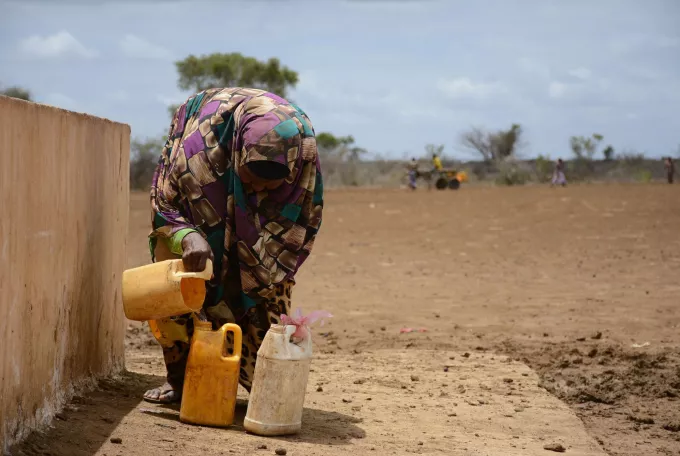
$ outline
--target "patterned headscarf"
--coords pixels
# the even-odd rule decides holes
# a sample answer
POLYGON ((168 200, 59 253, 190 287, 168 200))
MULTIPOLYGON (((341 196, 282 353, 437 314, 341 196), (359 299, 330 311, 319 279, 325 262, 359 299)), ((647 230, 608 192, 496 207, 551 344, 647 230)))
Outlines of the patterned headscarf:
POLYGON ((220 279, 212 293, 209 288, 206 307, 225 299, 237 318, 255 305, 258 298, 270 295, 276 284, 292 279, 300 266, 309 255, 321 222, 323 202, 323 187, 313 127, 307 115, 297 106, 271 93, 254 89, 229 88, 208 90, 195 95, 177 110, 153 182, 151 193, 153 220, 152 245, 157 237, 170 237, 181 229, 196 228, 205 236, 210 244, 216 259, 215 275, 220 279), (273 161, 288 167, 290 173, 276 189, 255 192, 242 182, 240 176, 243 165, 259 161, 273 161))

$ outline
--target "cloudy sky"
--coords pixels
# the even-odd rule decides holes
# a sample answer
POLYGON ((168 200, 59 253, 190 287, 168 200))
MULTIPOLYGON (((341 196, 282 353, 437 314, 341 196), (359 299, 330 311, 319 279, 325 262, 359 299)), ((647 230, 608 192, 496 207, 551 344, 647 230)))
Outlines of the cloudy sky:
POLYGON ((447 156, 471 157, 459 144, 460 133, 470 127, 500 128, 518 122, 526 129, 525 155, 568 156, 568 136, 600 132, 617 150, 630 149, 658 157, 678 150, 680 143, 680 0, 494 0, 296 1, 292 0, 260 1, 0 0, 0 84, 25 86, 41 102, 130 123, 134 138, 166 134, 169 121, 166 105, 184 101, 188 94, 178 90, 174 62, 191 54, 237 52, 263 59, 276 57, 300 74, 300 82, 291 97, 309 113, 317 131, 354 135, 358 144, 374 152, 399 158, 423 153, 425 143, 445 143, 447 156))

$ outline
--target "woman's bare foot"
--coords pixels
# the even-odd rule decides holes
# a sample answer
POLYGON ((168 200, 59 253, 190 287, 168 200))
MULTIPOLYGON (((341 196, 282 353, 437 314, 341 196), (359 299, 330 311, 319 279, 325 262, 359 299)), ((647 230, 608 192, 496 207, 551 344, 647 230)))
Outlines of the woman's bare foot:
POLYGON ((164 404, 181 403, 181 392, 176 391, 169 383, 166 383, 160 387, 149 390, 144 394, 143 399, 147 401, 147 402, 164 404))

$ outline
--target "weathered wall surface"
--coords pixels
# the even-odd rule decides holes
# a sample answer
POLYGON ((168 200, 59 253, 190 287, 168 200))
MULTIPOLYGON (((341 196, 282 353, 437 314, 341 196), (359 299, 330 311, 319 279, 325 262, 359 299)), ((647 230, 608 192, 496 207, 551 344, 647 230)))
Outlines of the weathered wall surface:
POLYGON ((93 383, 94 378, 115 373, 124 368, 124 319, 121 300, 121 275, 124 267, 129 197, 128 191, 130 130, 127 125, 0 96, 0 451, 35 427, 47 423, 69 397, 80 388, 93 383))

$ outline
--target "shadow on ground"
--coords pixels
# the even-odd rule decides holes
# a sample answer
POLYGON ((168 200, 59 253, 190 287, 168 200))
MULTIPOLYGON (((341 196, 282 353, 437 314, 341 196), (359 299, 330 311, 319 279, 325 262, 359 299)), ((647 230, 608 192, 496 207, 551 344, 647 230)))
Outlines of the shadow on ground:
MULTIPOLYGON (((269 437, 270 439, 293 442, 300 442, 331 445, 349 444, 351 439, 363 439, 366 435, 365 431, 356 425, 362 421, 352 416, 317 409, 305 408, 303 412, 303 426, 301 432, 295 435, 275 437, 269 437)), ((142 413, 165 419, 179 424, 179 405, 160 405, 141 408, 142 413)), ((237 402, 233 426, 226 429, 219 429, 220 432, 235 432, 240 433, 245 432, 243 424, 247 409, 247 401, 239 399, 237 402)))
MULTIPOLYGON (((12 447, 9 454, 13 456, 32 456, 36 455, 65 456, 91 456, 97 453, 110 439, 119 428, 123 419, 135 409, 142 414, 165 420, 170 424, 165 425, 157 421, 148 423, 182 434, 196 427, 179 423, 179 405, 160 405, 143 403, 141 399, 145 391, 162 383, 164 379, 158 376, 127 372, 120 379, 100 381, 98 389, 82 396, 77 396, 53 422, 49 428, 34 432, 22 443, 12 447)), ((360 439, 365 437, 365 431, 355 425, 362 421, 344 414, 309 408, 305 408, 303 416, 303 429, 298 435, 270 438, 272 440, 332 445, 350 444, 351 439, 360 439)), ((238 400, 234 425, 226 429, 214 429, 215 437, 239 434, 245 437, 243 423, 247 408, 247 400, 238 400)))
POLYGON ((96 390, 82 396, 76 396, 53 421, 49 428, 34 432, 23 442, 11 447, 9 454, 13 456, 34 455, 71 456, 92 456, 106 442, 124 417, 139 404, 144 391, 158 384, 160 377, 127 372, 117 379, 107 379, 100 381, 96 390))

